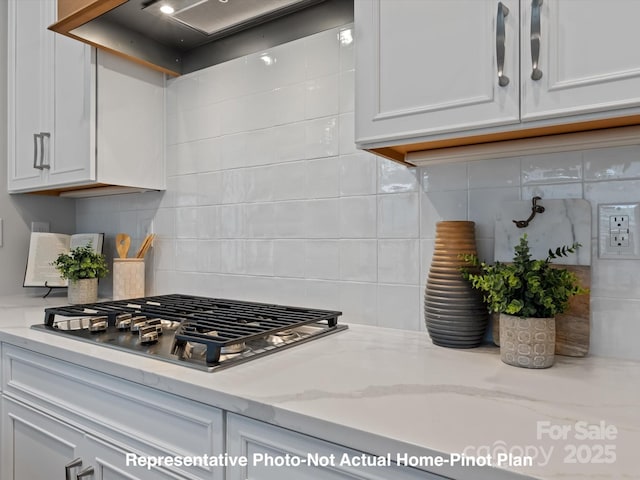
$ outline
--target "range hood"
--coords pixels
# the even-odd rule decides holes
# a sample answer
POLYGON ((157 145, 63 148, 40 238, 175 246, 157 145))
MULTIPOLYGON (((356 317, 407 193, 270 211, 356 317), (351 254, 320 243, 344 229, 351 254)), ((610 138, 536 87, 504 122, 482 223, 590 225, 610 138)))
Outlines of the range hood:
POLYGON ((130 59, 173 76, 187 73, 331 28, 353 22, 353 0, 58 0, 58 22, 48 28, 54 31, 130 59))

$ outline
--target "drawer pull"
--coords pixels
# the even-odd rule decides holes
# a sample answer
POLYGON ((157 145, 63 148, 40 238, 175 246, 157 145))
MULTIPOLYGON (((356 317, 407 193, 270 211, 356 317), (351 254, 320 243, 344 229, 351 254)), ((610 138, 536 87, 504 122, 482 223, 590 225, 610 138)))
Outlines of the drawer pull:
POLYGON ((78 467, 82 465, 82 459, 80 458, 76 458, 66 465, 65 466, 65 480, 72 480, 71 477, 71 469, 78 467))

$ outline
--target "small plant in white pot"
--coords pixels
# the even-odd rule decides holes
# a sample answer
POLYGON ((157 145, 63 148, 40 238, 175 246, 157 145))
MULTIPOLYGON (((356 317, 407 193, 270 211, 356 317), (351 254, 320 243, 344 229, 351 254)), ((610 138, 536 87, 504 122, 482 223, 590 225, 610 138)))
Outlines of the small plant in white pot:
POLYGON ((92 303, 97 301, 97 295, 98 279, 107 275, 108 271, 106 259, 104 255, 100 253, 96 253, 91 244, 71 249, 69 253, 61 253, 53 263, 55 267, 60 273, 62 278, 69 280, 68 287, 68 301, 72 304, 92 303))
POLYGON ((554 364, 555 338, 555 316, 566 311, 572 296, 588 292, 582 288, 576 275, 566 269, 552 266, 551 260, 573 253, 581 246, 577 243, 549 250, 547 258, 543 260, 533 260, 525 233, 515 248, 515 255, 512 263, 497 262, 492 265, 481 262, 474 255, 465 258, 480 269, 479 273, 462 272, 464 277, 471 281, 474 288, 482 291, 489 310, 500 314, 500 344, 502 361, 511 365, 529 368, 548 368, 554 364))

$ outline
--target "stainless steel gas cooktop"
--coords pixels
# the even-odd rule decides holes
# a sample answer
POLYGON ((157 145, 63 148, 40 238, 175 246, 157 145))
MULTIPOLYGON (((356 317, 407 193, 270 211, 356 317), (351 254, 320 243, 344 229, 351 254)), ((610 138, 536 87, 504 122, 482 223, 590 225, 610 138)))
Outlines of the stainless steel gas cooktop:
POLYGON ((33 328, 100 345, 208 371, 213 371, 248 361, 346 329, 347 325, 338 325, 337 320, 342 312, 177 294, 49 308, 45 309, 45 323, 32 326, 33 328))

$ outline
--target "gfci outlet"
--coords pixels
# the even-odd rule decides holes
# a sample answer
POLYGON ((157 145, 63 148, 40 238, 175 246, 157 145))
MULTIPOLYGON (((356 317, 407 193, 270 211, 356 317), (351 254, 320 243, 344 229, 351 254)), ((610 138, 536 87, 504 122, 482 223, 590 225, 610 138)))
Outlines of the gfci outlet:
POLYGON ((605 258, 630 259, 640 259, 640 204, 636 203, 630 204, 602 204, 598 206, 599 218, 599 258, 605 258))

